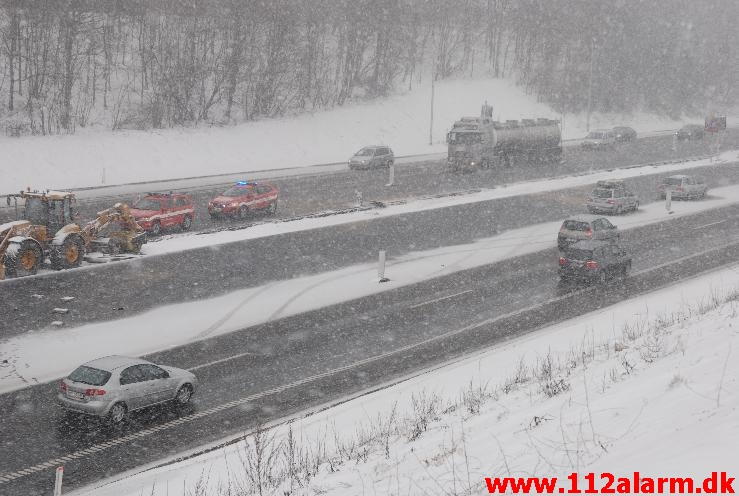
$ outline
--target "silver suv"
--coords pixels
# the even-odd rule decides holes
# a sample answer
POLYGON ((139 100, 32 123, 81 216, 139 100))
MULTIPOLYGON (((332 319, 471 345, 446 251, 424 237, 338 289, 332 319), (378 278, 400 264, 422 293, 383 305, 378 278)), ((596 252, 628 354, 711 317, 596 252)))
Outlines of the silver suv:
POLYGON ((116 424, 124 420, 128 412, 158 404, 173 401, 180 406, 189 403, 197 385, 196 377, 188 371, 176 368, 157 365, 142 359, 119 356, 108 356, 83 364, 66 377, 60 381, 57 401, 65 411, 100 417, 107 417, 111 423, 116 424))
POLYGON ((388 167, 394 163, 394 156, 392 150, 386 146, 368 146, 360 150, 349 159, 348 163, 349 169, 366 169, 378 167, 388 167))
POLYGON ((636 211, 639 207, 639 199, 634 193, 627 189, 624 183, 618 179, 613 181, 598 181, 595 188, 591 193, 586 202, 586 207, 590 213, 603 213, 620 214, 627 211, 636 211))
POLYGON ((674 175, 664 179, 658 187, 659 192, 662 199, 666 198, 667 191, 671 191, 671 198, 676 199, 701 199, 705 197, 707 190, 707 186, 702 178, 696 176, 682 175, 674 175))
POLYGON ((584 149, 599 150, 603 150, 607 148, 614 148, 616 143, 616 135, 614 131, 609 129, 599 129, 591 132, 585 137, 581 143, 581 147, 584 149))
POLYGON ((591 281, 596 281, 602 284, 606 283, 608 279, 617 276, 626 276, 631 268, 632 260, 623 246, 616 242, 592 241, 578 241, 564 250, 559 256, 559 274, 561 279, 575 279, 591 281))
POLYGON ((559 250, 563 250, 575 242, 583 240, 618 240, 620 237, 620 232, 617 227, 611 223, 607 218, 593 215, 577 215, 564 220, 558 235, 558 246, 559 250))

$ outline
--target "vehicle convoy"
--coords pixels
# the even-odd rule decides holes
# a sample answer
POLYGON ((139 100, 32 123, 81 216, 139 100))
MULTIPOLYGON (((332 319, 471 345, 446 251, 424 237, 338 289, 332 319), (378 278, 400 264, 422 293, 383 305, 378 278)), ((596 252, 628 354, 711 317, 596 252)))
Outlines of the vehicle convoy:
POLYGON ((558 246, 559 250, 563 250, 569 246, 581 240, 618 240, 620 237, 620 232, 617 227, 610 222, 607 218, 593 215, 582 214, 567 218, 563 222, 558 234, 558 246))
POLYGON ((391 149, 386 146, 368 146, 361 149, 348 160, 348 167, 351 169, 367 169, 379 167, 388 167, 394 164, 394 155, 391 149))
POLYGON ((658 187, 660 198, 665 199, 669 190, 672 199, 700 199, 704 198, 707 192, 707 186, 702 178, 696 176, 682 175, 674 175, 664 179, 658 187))
POLYGON ((54 191, 41 192, 28 190, 6 196, 9 207, 14 201, 17 220, 0 226, 0 279, 36 274, 47 255, 54 270, 79 267, 86 252, 99 250, 120 252, 124 251, 137 252, 146 240, 143 232, 129 213, 126 205, 120 204, 99 213, 97 218, 81 227, 76 222, 76 198, 73 193, 54 191), (22 211, 18 204, 19 199, 23 201, 22 211))
POLYGON ((155 235, 161 234, 163 230, 175 227, 185 231, 191 228, 195 213, 193 201, 189 195, 169 192, 171 193, 148 193, 133 204, 131 213, 141 227, 145 230, 155 235))
POLYGON ((448 153, 447 164, 450 171, 470 170, 490 167, 498 165, 512 165, 520 161, 531 162, 560 162, 562 153, 561 136, 558 121, 544 118, 516 120, 509 120, 504 123, 492 120, 492 106, 483 105, 480 117, 463 117, 455 123, 447 135, 448 153))
POLYGON ((104 418, 115 424, 122 422, 130 412, 163 403, 172 402, 179 406, 188 405, 197 387, 197 379, 191 372, 177 368, 159 365, 141 359, 122 356, 108 356, 85 363, 60 381, 57 402, 66 412, 82 414, 104 418))
POLYGON ((594 281, 604 284, 611 278, 615 276, 626 276, 631 268, 632 260, 620 243, 612 241, 584 240, 575 243, 565 248, 559 256, 559 274, 561 279, 574 279, 594 281))
POLYGON ((629 211, 636 211, 639 207, 639 198, 627 188, 624 182, 620 180, 612 180, 608 181, 598 181, 595 188, 588 197, 586 203, 586 207, 590 213, 603 213, 620 214, 629 211))
POLYGON ((209 202, 208 211, 212 219, 227 216, 242 219, 247 218, 250 213, 258 211, 266 211, 270 214, 276 214, 279 191, 275 186, 267 183, 258 182, 239 181, 226 191, 209 202))

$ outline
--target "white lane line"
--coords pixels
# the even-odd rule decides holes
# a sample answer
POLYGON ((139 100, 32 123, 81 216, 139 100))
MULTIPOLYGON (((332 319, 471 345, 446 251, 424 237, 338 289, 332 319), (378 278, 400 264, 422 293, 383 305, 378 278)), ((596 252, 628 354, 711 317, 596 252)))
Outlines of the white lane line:
POLYGON ((217 360, 199 365, 193 366, 187 370, 192 372, 192 371, 211 366, 243 357, 256 354, 249 352, 245 352, 239 354, 227 357, 217 360))
MULTIPOLYGON (((38 464, 33 467, 10 473, 0 473, 0 484, 5 483, 41 471, 43 466, 63 464, 61 462, 85 457, 91 450, 95 452, 104 450, 110 447, 117 446, 142 437, 211 415, 279 393, 378 361, 442 340, 506 319, 520 315, 539 308, 545 305, 555 303, 586 292, 595 290, 597 286, 587 286, 572 292, 552 298, 543 302, 495 317, 486 319, 476 323, 386 352, 376 355, 293 382, 238 399, 149 428, 116 439, 38 464)), ((646 274, 675 263, 735 245, 737 243, 728 243, 721 246, 705 250, 699 253, 678 258, 678 259, 639 271, 633 274, 646 274)))
POLYGON ((710 227, 724 223, 728 221, 728 219, 724 219, 724 220, 714 222, 691 228, 694 230, 710 227))
POLYGON ((419 307, 449 299, 466 294, 474 292, 472 290, 467 290, 462 292, 450 295, 445 296, 424 302, 408 307, 410 309, 414 309, 419 307))

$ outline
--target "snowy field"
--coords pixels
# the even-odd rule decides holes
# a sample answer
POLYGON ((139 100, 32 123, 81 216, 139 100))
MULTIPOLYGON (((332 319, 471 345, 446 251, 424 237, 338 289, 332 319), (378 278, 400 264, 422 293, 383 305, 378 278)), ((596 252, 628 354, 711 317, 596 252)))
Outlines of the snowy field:
MULTIPOLYGON (((478 115, 482 103, 486 100, 494 106, 494 117, 501 120, 541 117, 562 119, 558 114, 507 80, 488 79, 445 81, 437 84, 435 94, 433 144, 429 145, 430 88, 422 86, 393 97, 290 118, 266 120, 222 128, 201 128, 176 130, 111 132, 79 129, 78 134, 67 136, 29 136, 18 138, 0 137, 0 195, 33 186, 37 188, 70 189, 96 186, 305 166, 346 161, 352 153, 369 144, 386 144, 392 147, 396 155, 425 154, 446 151, 445 135, 452 123, 463 115, 478 115)), ((640 132, 674 129, 686 122, 701 122, 700 118, 675 121, 647 114, 623 115, 607 115, 593 114, 591 128, 628 125, 640 132)), ((582 138, 585 134, 585 116, 569 115, 564 118, 563 138, 582 138)))
POLYGON ((136 471, 73 493, 78 496, 125 496, 226 495, 228 487, 239 494, 344 495, 434 495, 487 494, 483 477, 555 476, 562 480, 572 472, 609 472, 618 477, 630 477, 635 470, 646 476, 704 477, 717 470, 739 475, 736 447, 739 440, 739 336, 738 265, 681 282, 676 285, 528 334, 457 362, 422 373, 390 387, 277 426, 260 435, 264 452, 257 456, 254 436, 175 464, 136 471), (264 484, 260 491, 247 481, 256 475, 252 466, 261 461, 264 484))
MULTIPOLYGON (((470 243, 411 253, 398 257, 389 256, 386 272, 391 281, 384 284, 377 284, 377 268, 375 264, 364 264, 313 275, 278 281, 230 293, 213 299, 163 306, 129 318, 91 324, 73 328, 54 327, 51 322, 60 316, 50 316, 48 328, 27 333, 0 342, 0 393, 6 392, 62 377, 80 363, 111 353, 138 356, 231 332, 265 322, 370 295, 463 270, 494 263, 505 259, 556 247, 556 235, 562 221, 557 221, 515 229, 470 243)), ((608 218, 621 229, 626 230, 733 204, 739 201, 739 185, 710 190, 711 198, 697 202, 673 202, 671 215, 660 202, 641 207, 639 211, 630 215, 608 218)), ((63 302, 60 298, 59 305, 72 308, 75 301, 63 302)), ((44 299, 52 295, 37 295, 44 299)))

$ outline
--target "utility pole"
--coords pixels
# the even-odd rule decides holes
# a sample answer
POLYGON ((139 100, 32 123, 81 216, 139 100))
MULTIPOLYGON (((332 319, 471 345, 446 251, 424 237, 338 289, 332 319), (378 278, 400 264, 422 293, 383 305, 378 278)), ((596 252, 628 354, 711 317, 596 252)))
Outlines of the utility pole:
POLYGON ((435 79, 436 73, 435 68, 432 72, 431 90, 430 113, 430 117, 429 140, 429 145, 433 145, 433 131, 434 109, 435 83, 435 79))
POLYGON ((591 38, 590 66, 590 72, 588 93, 587 114, 586 127, 586 131, 589 132, 590 130, 590 119, 591 115, 592 95, 593 74, 594 58, 594 54, 595 38, 591 38))

